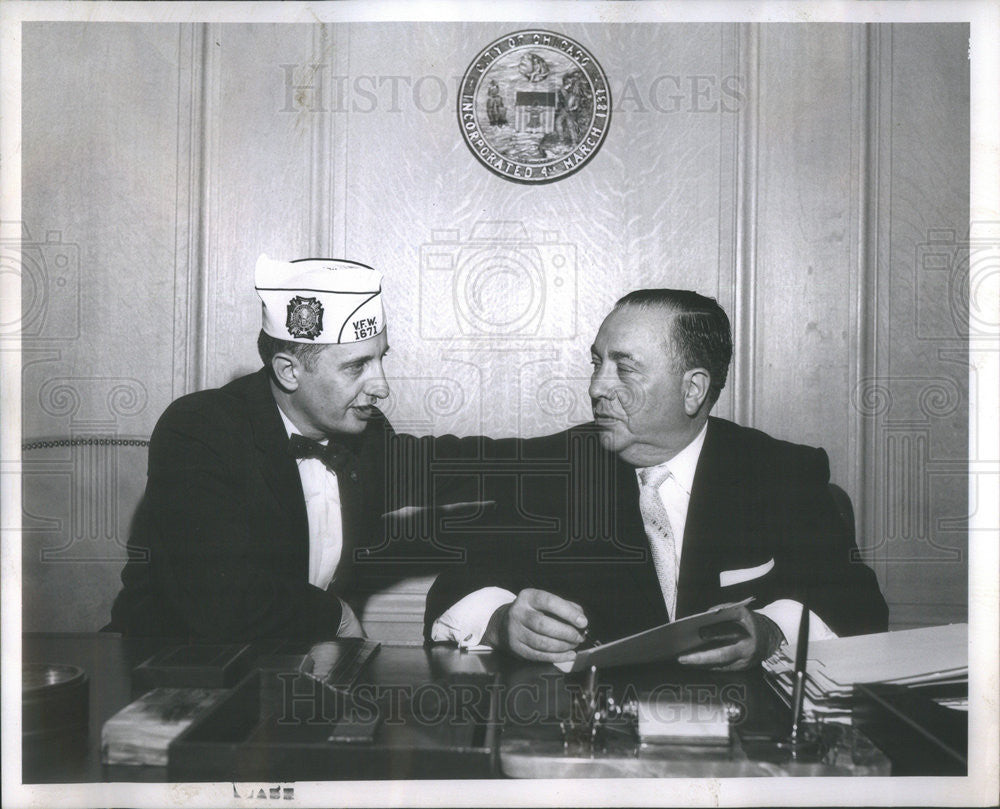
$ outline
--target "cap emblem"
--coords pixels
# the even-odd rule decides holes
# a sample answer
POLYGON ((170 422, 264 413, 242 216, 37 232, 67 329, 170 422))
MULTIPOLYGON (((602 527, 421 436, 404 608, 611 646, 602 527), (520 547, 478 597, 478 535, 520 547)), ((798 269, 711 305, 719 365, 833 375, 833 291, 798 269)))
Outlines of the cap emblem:
POLYGON ((299 296, 295 296, 288 302, 286 328, 293 337, 299 338, 314 339, 322 333, 323 327, 323 306, 317 298, 313 297, 306 298, 299 296))

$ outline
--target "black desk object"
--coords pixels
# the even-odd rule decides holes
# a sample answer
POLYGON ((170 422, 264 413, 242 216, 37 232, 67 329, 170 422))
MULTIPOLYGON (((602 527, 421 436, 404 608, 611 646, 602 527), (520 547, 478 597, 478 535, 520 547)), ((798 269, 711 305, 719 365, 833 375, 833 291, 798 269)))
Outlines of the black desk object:
POLYGON ((904 776, 966 776, 968 772, 968 713, 940 706, 927 696, 926 689, 874 684, 856 684, 855 689, 855 702, 852 712, 853 723, 884 751, 892 763, 892 774, 904 776))
POLYGON ((215 688, 231 688, 247 675, 255 659, 252 644, 200 644, 196 645, 175 645, 165 647, 134 668, 132 675, 132 690, 134 695, 138 696, 156 687, 215 688))
POLYGON ((48 756, 54 755, 71 760, 86 755, 89 724, 89 680, 85 671, 77 666, 57 663, 24 662, 22 669, 22 750, 24 766, 30 767, 43 761, 48 756))

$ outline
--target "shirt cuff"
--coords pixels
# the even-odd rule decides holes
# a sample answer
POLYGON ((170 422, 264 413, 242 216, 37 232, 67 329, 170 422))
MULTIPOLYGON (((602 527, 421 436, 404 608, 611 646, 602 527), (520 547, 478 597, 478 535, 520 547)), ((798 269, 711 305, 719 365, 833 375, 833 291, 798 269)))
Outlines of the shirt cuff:
MULTIPOLYGON (((790 643, 797 641, 799 624, 802 611, 802 603, 789 599, 780 599, 754 611, 772 620, 784 634, 785 642, 790 643)), ((809 641, 815 641, 825 640, 838 637, 814 612, 810 611, 809 616, 809 641)))
POLYGON ((338 598, 342 607, 342 616, 337 633, 337 637, 348 638, 368 638, 362 624, 348 603, 342 599, 338 598))
POLYGON ((497 609, 516 600, 515 594, 505 589, 496 587, 486 587, 467 595, 444 612, 432 625, 431 636, 432 641, 455 642, 462 650, 478 646, 493 614, 497 609))

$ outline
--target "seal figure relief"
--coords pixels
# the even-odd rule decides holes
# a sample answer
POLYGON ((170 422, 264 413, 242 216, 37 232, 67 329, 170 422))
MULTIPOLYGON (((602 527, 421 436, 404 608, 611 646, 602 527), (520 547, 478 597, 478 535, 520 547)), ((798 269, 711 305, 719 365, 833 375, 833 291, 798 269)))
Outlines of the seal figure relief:
POLYGON ((597 153, 608 132, 612 102, 606 76, 594 57, 576 41, 552 31, 531 29, 510 33, 489 44, 475 58, 463 76, 458 102, 458 113, 463 138, 474 155, 491 171, 509 180, 525 183, 547 183, 577 172, 597 153))

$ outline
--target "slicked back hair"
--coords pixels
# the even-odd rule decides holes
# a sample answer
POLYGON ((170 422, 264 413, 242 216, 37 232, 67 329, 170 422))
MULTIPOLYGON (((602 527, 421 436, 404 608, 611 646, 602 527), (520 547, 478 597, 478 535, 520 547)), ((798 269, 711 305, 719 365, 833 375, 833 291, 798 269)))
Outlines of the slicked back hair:
POLYGON ((716 402, 726 383, 733 345, 729 318, 715 299, 687 290, 661 289, 641 289, 628 293, 615 303, 614 312, 627 307, 645 309, 658 309, 670 314, 668 333, 664 334, 664 347, 671 362, 673 371, 681 373, 693 368, 704 368, 710 374, 710 386, 707 398, 710 406, 716 402))
POLYGON ((320 353, 325 349, 327 344, 309 344, 283 340, 270 336, 261 329, 257 341, 258 353, 264 365, 270 369, 271 361, 276 354, 283 352, 293 355, 301 361, 306 370, 310 371, 314 369, 316 360, 320 353))

